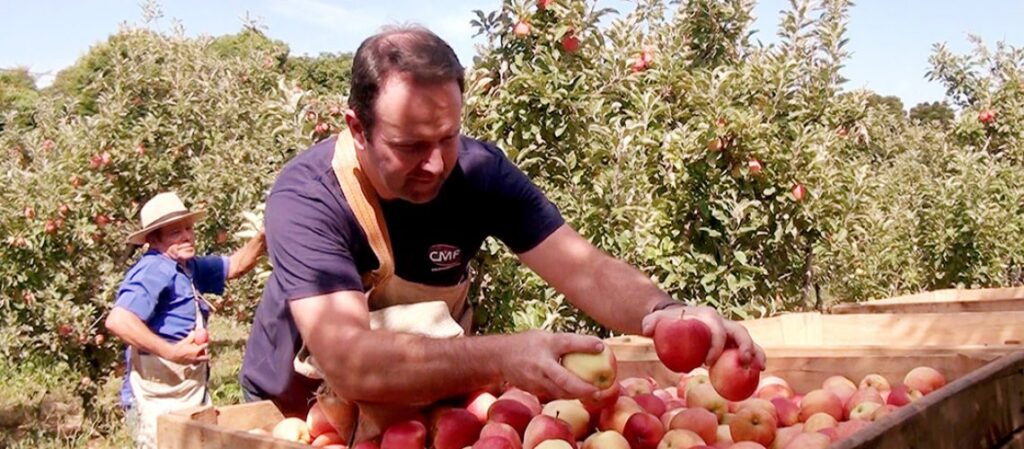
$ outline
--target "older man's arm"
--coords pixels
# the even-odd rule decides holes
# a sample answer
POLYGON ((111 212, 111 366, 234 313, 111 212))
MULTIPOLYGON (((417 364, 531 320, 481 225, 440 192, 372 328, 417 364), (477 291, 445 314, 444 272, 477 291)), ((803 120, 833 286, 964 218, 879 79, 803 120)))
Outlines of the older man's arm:
POLYGON ((265 253, 266 243, 264 229, 261 228, 255 236, 248 241, 238 250, 230 256, 229 269, 227 276, 228 279, 234 279, 243 275, 252 270, 258 262, 261 256, 265 253))

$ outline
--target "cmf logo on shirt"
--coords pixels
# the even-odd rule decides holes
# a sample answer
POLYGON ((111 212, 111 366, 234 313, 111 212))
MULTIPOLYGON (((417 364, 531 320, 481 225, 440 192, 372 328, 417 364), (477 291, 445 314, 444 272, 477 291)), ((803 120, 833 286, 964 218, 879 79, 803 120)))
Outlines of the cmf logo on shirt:
POLYGON ((444 244, 435 244, 430 247, 428 253, 429 258, 434 266, 430 271, 434 272, 446 270, 457 267, 461 265, 461 249, 455 246, 444 244))

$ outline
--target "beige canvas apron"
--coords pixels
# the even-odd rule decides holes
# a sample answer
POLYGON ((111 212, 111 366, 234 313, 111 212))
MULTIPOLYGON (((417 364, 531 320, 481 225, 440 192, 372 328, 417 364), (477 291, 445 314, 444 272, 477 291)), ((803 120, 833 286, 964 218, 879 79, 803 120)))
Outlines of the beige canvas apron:
MULTIPOLYGON (((451 338, 470 333, 473 317, 472 309, 466 301, 470 283, 468 279, 452 286, 440 287, 417 283, 403 279, 395 274, 393 254, 388 232, 376 193, 359 164, 350 132, 341 132, 337 139, 332 165, 346 199, 381 266, 363 275, 363 284, 368 287, 367 298, 370 311, 370 328, 397 332, 417 334, 434 338, 451 338)), ((358 426, 353 422, 338 430, 346 439, 351 431, 356 442, 378 436, 387 425, 414 416, 425 403, 398 407, 359 403, 351 404, 353 421, 358 421, 358 426)), ((312 378, 323 378, 314 360, 304 345, 295 360, 295 371, 312 378)))
MULTIPOLYGON (((209 362, 202 362, 188 365, 176 363, 151 354, 141 354, 136 347, 131 346, 131 370, 129 378, 139 418, 136 440, 137 447, 149 449, 156 447, 157 437, 157 417, 162 414, 180 409, 208 404, 207 386, 209 362)), ((194 302, 196 313, 196 329, 204 329, 206 324, 199 306, 201 297, 193 284, 194 302)))

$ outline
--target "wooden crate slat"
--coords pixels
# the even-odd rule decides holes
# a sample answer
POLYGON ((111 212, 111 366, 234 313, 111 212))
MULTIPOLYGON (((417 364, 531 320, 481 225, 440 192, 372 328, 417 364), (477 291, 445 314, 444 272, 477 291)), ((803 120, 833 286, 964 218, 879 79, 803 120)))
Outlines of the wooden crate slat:
POLYGON ((284 417, 269 400, 252 403, 219 407, 205 406, 166 414, 158 417, 158 449, 190 449, 197 448, 220 449, 242 448, 249 449, 302 449, 310 446, 296 443, 291 443, 270 437, 248 433, 247 430, 259 427, 269 430, 284 417))
POLYGON ((749 331, 756 342, 763 346, 837 346, 882 345, 916 347, 935 345, 1000 344, 1019 344, 1024 338, 1024 311, 965 313, 936 313, 914 314, 890 313, 828 315, 815 312, 787 314, 776 317, 739 322, 749 331))
POLYGON ((1007 288, 963 289, 949 289, 857 303, 840 304, 831 308, 831 312, 837 314, 860 313, 934 313, 1024 311, 1024 287, 1011 287, 1007 288))

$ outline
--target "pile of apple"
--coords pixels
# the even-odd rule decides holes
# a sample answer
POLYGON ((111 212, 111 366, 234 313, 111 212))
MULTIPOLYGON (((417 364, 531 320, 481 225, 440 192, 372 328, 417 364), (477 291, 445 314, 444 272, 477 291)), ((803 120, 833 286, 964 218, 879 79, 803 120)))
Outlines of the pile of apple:
MULTIPOLYGON (((462 407, 437 409, 421 419, 400 422, 387 428, 380 439, 360 442, 351 449, 685 449, 689 448, 780 449, 818 449, 849 436, 877 419, 945 385, 945 377, 933 368, 919 366, 906 374, 902 384, 891 385, 883 376, 871 373, 856 383, 842 376, 829 377, 820 388, 800 395, 784 379, 774 376, 760 377, 761 367, 741 362, 738 350, 729 347, 709 369, 701 367, 708 354, 711 338, 709 329, 697 320, 659 322, 654 335, 655 348, 660 360, 670 369, 684 373, 677 385, 661 389, 652 378, 617 379, 617 363, 609 348, 598 354, 567 354, 561 362, 567 369, 603 391, 593 398, 553 400, 545 403, 531 393, 512 387, 496 394, 484 391, 473 394, 462 407)), ((272 431, 273 437, 329 448, 346 448, 346 442, 329 423, 318 403, 313 406, 305 421, 293 417, 280 422, 272 431)))

